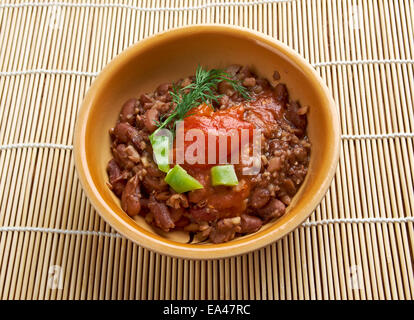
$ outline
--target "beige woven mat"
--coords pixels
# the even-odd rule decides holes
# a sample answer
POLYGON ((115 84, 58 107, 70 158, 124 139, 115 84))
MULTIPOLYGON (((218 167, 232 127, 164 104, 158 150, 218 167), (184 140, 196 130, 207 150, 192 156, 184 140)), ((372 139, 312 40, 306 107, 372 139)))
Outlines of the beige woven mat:
POLYGON ((0 2, 0 269, 0 297, 4 299, 153 299, 174 298, 317 299, 412 299, 414 295, 413 253, 414 249, 413 209, 414 205, 413 180, 414 92, 414 1, 410 0, 295 0, 289 1, 267 0, 223 2, 218 0, 183 1, 149 0, 54 2, 0 2), (96 213, 83 193, 74 169, 71 147, 77 109, 97 72, 120 51, 147 36, 177 26, 203 23, 223 23, 240 25, 260 31, 283 41, 298 51, 313 64, 330 88, 339 107, 343 137, 340 164, 329 192, 306 224, 282 240, 263 249, 240 257, 217 261, 186 261, 165 257, 146 250, 117 235, 96 213))

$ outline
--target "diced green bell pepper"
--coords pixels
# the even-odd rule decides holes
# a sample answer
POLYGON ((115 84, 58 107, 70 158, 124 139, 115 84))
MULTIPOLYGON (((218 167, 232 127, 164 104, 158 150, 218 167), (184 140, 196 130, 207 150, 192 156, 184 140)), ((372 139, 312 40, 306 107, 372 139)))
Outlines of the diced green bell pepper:
POLYGON ((223 185, 226 186, 234 186, 238 185, 238 179, 234 169, 234 165, 221 165, 219 166, 215 166, 211 168, 211 177, 212 185, 215 186, 223 185))
POLYGON ((152 147, 154 154, 155 160, 160 170, 167 173, 170 170, 169 161, 170 140, 168 136, 158 135, 156 135, 158 130, 149 136, 152 147))
POLYGON ((203 185, 193 177, 187 173, 188 172, 181 167, 182 166, 176 165, 166 174, 165 180, 177 193, 181 193, 194 190, 201 189, 203 188, 203 185))

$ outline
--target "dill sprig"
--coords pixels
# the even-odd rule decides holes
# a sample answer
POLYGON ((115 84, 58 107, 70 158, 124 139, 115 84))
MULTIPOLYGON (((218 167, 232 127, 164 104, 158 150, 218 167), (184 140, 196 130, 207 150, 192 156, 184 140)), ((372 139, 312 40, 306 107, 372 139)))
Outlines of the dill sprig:
POLYGON ((234 90, 240 94, 245 100, 250 100, 250 97, 245 87, 237 81, 232 79, 227 73, 222 70, 217 69, 205 70, 200 66, 196 69, 195 81, 188 85, 182 88, 177 88, 175 85, 170 93, 172 97, 172 103, 176 104, 173 113, 161 121, 156 122, 159 130, 168 126, 170 129, 174 129, 176 122, 184 119, 185 117, 190 116, 189 111, 197 106, 201 103, 205 103, 212 106, 212 102, 218 102, 218 99, 223 95, 218 95, 214 94, 214 90, 216 90, 219 83, 225 81, 231 84, 234 90))

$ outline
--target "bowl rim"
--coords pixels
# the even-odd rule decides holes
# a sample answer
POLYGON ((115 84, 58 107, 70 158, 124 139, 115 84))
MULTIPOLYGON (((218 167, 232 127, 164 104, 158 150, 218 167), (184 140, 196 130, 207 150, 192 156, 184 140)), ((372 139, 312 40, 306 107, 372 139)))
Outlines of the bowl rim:
POLYGON ((165 255, 178 258, 204 260, 217 259, 240 255, 263 247, 280 239, 301 225, 309 216, 322 200, 332 181, 339 161, 340 145, 340 126, 338 110, 329 90, 324 82, 311 65, 295 51, 280 41, 258 32, 247 28, 220 24, 208 24, 204 25, 193 25, 171 29, 151 36, 135 43, 120 53, 109 62, 98 75, 92 83, 82 103, 78 113, 74 134, 74 145, 73 149, 75 166, 81 184, 89 200, 93 206, 103 219, 119 233, 141 246, 165 255), (318 84, 319 93, 326 98, 327 106, 332 123, 333 135, 333 150, 327 174, 322 183, 310 202, 306 203, 303 208, 295 218, 287 220, 282 229, 270 227, 263 231, 242 239, 235 239, 229 242, 218 244, 205 244, 201 245, 179 243, 149 232, 141 228, 134 228, 110 208, 101 197, 94 183, 88 168, 88 163, 85 151, 85 135, 88 121, 88 116, 92 107, 95 94, 111 77, 117 70, 117 66, 128 60, 130 56, 138 55, 142 51, 149 47, 160 43, 172 36, 182 36, 193 32, 200 32, 229 34, 235 32, 257 40, 268 45, 287 56, 314 82, 318 84))

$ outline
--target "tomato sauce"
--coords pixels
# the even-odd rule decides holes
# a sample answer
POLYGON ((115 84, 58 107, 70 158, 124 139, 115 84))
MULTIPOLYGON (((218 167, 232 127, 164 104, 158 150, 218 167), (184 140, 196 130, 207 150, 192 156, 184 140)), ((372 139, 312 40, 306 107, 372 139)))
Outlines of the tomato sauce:
POLYGON ((195 167, 208 169, 217 164, 232 163, 238 163, 240 160, 239 156, 241 148, 252 140, 254 125, 248 122, 243 119, 245 108, 242 106, 234 106, 227 109, 214 111, 210 105, 203 104, 198 107, 191 110, 191 115, 187 116, 177 131, 177 137, 175 142, 174 155, 174 160, 178 157, 177 152, 181 152, 185 167, 195 167), (177 142, 179 138, 181 141, 177 142), (232 158, 232 151, 234 154, 232 158))

